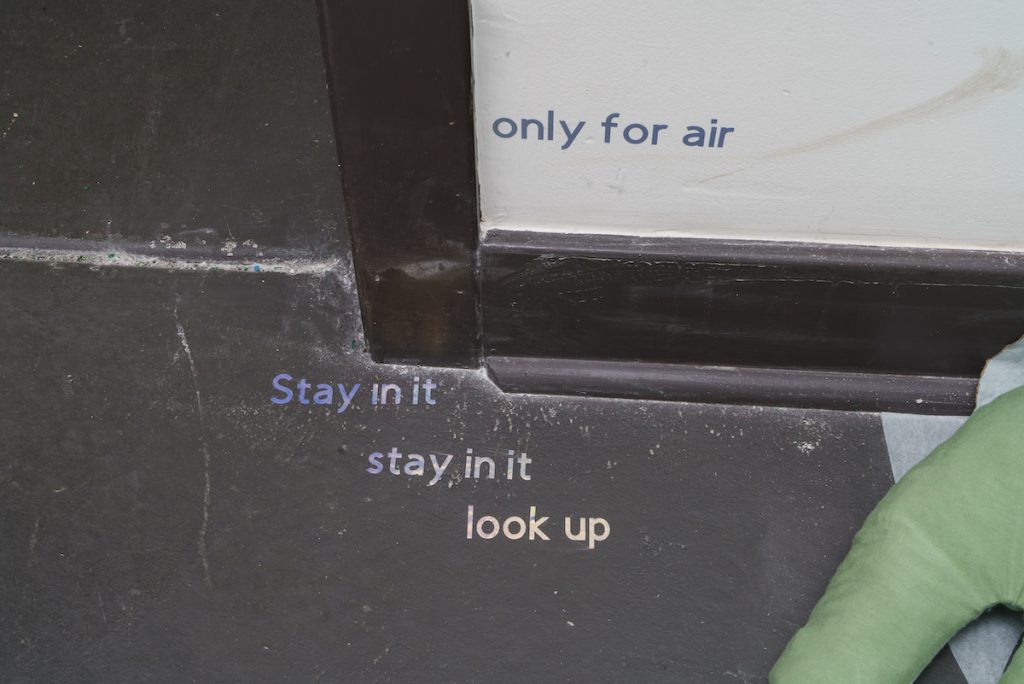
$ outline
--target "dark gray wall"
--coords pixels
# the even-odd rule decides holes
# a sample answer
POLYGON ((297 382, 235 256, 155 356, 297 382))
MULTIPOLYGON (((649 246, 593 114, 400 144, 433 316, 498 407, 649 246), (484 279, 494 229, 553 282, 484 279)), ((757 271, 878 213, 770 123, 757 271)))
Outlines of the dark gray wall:
POLYGON ((0 27, 0 135, 0 232, 59 237, 121 237, 147 242, 166 237, 189 244, 255 241, 260 246, 285 247, 320 255, 338 250, 341 212, 337 163, 315 7, 301 0, 197 2, 107 0, 101 3, 8 0, 0 27))
MULTIPOLYGON (((876 415, 501 394, 480 372, 374 365, 365 352, 347 247, 315 6, 310 2, 15 2, 6 3, 0 34, 0 151, 0 323, 0 682, 547 682, 759 682, 816 600, 866 514, 892 483, 876 415), (346 384, 431 377, 441 385, 436 406, 373 407, 362 402, 344 414, 307 406, 270 404, 271 378, 281 371, 346 384), (533 460, 530 482, 472 481, 451 477, 429 489, 420 478, 366 473, 367 454, 392 447, 449 453, 527 451, 533 460), (465 513, 471 503, 482 514, 520 515, 533 504, 546 516, 601 515, 612 524, 611 536, 592 551, 556 538, 547 543, 466 541, 465 513), (131 246, 174 256, 162 237, 217 258, 189 269, 98 267, 53 251, 131 246), (303 275, 227 271, 241 262, 218 249, 227 241, 249 240, 307 266, 303 275), (45 246, 41 264, 8 246, 45 246), (102 237, 101 243, 60 240, 102 237)), ((963 682, 946 652, 927 682, 963 682)))

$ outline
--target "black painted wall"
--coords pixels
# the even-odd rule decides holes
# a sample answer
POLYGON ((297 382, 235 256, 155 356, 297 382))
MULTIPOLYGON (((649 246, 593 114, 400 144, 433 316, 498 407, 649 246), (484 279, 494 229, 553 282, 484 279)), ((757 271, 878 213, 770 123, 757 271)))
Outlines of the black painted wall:
POLYGON ((342 237, 337 228, 343 219, 335 147, 315 7, 304 1, 257 2, 230 0, 215 3, 117 0, 100 2, 6 0, 0 30, 0 232, 55 237, 122 237, 139 242, 184 242, 190 246, 254 243, 260 247, 285 248, 316 257, 338 252, 342 237))

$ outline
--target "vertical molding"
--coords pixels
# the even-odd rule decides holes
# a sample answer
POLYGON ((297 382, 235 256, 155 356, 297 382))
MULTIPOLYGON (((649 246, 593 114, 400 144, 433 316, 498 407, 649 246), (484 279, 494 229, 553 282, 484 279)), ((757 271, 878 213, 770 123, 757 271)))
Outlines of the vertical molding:
POLYGON ((375 3, 358 0, 320 0, 321 22, 348 223, 365 330, 373 359, 383 362, 413 362, 431 365, 476 366, 479 361, 476 268, 479 229, 472 106, 469 8, 467 0, 389 0, 375 3))

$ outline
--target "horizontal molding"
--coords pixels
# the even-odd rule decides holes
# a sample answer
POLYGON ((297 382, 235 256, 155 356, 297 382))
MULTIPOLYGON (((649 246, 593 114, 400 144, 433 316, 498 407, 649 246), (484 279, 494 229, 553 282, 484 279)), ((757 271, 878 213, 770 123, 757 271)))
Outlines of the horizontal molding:
MULTIPOLYGON (((531 358, 548 369, 555 359, 574 363, 566 366, 612 376, 586 391, 607 396, 631 396, 626 378, 646 379, 641 363, 672 378, 667 387, 642 394, 715 401, 947 413, 969 411, 974 385, 986 359, 1024 334, 1024 254, 1013 253, 749 241, 564 234, 491 230, 484 236, 480 261, 484 353, 496 377, 532 378, 552 392, 557 375, 518 371, 531 358)), ((560 392, 576 393, 568 384, 560 392)))
POLYGON ((990 278, 1018 287, 1024 286, 1024 252, 962 250, 779 241, 636 236, 568 233, 492 229, 485 234, 484 248, 493 253, 505 252, 523 255, 645 260, 773 267, 796 267, 804 269, 817 265, 828 269, 829 273, 856 271, 906 272, 921 275, 932 273, 972 280, 990 278))
POLYGON ((505 391, 519 393, 561 394, 713 403, 750 404, 847 410, 896 411, 944 415, 967 414, 973 405, 977 378, 912 376, 816 371, 770 368, 733 368, 637 362, 489 356, 486 366, 494 382, 505 391))

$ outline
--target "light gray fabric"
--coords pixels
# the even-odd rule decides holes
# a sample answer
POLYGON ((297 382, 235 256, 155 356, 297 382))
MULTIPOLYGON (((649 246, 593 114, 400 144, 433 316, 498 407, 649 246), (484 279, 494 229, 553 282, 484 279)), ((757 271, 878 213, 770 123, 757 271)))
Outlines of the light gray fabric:
POLYGON ((925 416, 909 414, 882 414, 883 429, 894 478, 897 483, 904 474, 942 443, 952 436, 968 419, 964 416, 925 416))
POLYGON ((951 640, 950 646, 956 660, 969 684, 996 684, 1010 659, 1024 629, 1020 613, 1001 612, 983 616, 966 627, 951 640))
POLYGON ((1020 340, 1008 346, 987 363, 981 377, 977 393, 977 407, 981 407, 1003 394, 1024 384, 1024 336, 1020 340))

